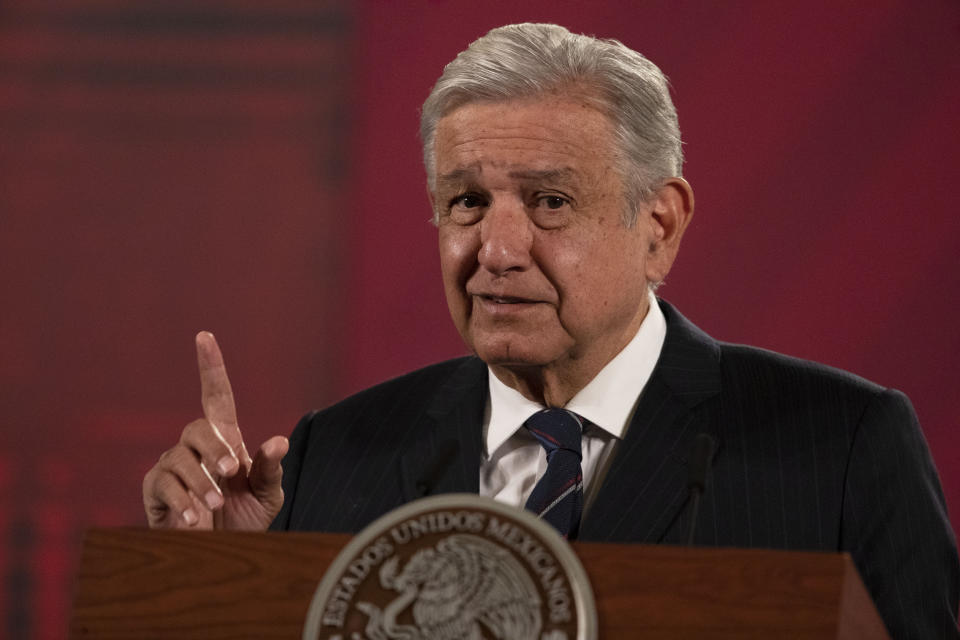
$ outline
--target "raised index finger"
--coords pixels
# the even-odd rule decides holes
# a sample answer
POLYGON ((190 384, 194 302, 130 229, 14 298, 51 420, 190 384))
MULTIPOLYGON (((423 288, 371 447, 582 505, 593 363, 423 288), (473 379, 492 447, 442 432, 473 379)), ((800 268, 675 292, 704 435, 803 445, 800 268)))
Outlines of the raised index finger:
POLYGON ((213 334, 205 331, 197 334, 196 339, 198 366, 201 384, 201 399, 205 418, 217 427, 235 451, 242 442, 238 426, 233 394, 221 353, 213 334))

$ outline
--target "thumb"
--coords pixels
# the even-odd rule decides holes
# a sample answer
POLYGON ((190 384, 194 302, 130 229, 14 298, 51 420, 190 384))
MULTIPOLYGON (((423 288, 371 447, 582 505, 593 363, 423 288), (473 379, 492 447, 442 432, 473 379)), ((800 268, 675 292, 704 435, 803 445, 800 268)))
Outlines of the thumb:
POLYGON ((289 447, 289 442, 285 436, 274 436, 263 443, 253 459, 248 477, 249 486, 252 493, 263 506, 270 511, 277 512, 282 507, 283 499, 283 493, 281 483, 283 473, 281 462, 289 447))

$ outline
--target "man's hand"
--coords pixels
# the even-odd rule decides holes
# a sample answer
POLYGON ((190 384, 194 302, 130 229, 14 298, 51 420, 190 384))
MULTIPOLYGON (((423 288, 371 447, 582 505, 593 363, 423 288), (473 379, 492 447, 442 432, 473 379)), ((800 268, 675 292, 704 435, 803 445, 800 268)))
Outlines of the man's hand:
POLYGON ((144 478, 142 498, 150 528, 175 528, 253 530, 265 530, 281 508, 283 501, 281 460, 289 446, 286 437, 276 436, 264 442, 253 459, 249 455, 238 426, 233 395, 220 350, 213 335, 203 331, 196 336, 196 343, 204 417, 185 426, 177 445, 165 452, 144 478))

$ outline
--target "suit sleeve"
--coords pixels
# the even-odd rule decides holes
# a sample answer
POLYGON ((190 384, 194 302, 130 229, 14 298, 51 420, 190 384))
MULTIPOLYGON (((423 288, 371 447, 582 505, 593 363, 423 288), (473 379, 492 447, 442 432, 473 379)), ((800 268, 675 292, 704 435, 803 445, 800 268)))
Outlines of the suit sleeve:
POLYGON ((841 547, 849 551, 893 639, 960 638, 957 628, 958 586, 960 582, 956 541, 946 513, 945 502, 937 474, 915 413, 908 399, 899 391, 887 390, 877 394, 867 407, 854 434, 844 489, 841 547))

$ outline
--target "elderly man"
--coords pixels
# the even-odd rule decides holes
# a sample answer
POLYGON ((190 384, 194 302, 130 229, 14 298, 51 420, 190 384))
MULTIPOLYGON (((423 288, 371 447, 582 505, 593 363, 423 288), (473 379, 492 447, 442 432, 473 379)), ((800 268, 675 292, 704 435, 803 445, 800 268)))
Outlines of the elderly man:
POLYGON ((150 526, 356 531, 388 510, 424 495, 468 490, 533 509, 567 536, 596 541, 680 543, 691 528, 686 469, 696 441, 716 442, 707 491, 692 538, 695 544, 850 552, 893 637, 957 637, 958 566, 956 548, 934 467, 910 404, 903 395, 837 370, 760 350, 715 342, 652 293, 670 270, 693 211, 693 193, 681 176, 681 137, 665 78, 654 64, 619 43, 571 34, 559 26, 525 24, 494 29, 448 64, 423 107, 421 134, 447 301, 454 323, 474 356, 440 363, 370 389, 301 420, 289 442, 280 435, 267 441, 251 459, 240 434, 223 361, 212 334, 197 335, 204 418, 194 421, 144 479, 144 500, 150 526))

